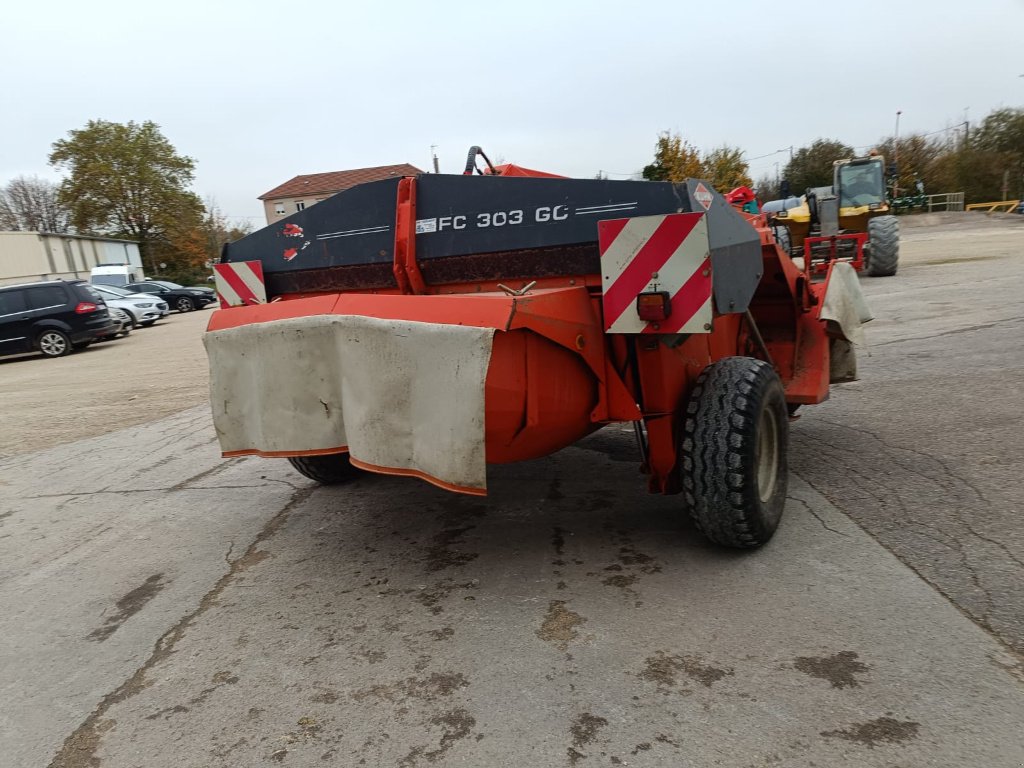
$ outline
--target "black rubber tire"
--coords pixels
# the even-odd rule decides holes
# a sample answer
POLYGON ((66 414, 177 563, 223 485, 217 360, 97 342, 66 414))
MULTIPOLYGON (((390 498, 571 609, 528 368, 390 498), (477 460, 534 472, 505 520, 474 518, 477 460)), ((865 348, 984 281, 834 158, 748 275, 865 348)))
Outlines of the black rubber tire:
POLYGON ((304 476, 321 484, 330 485, 345 483, 362 476, 364 472, 351 464, 348 453, 288 458, 289 463, 304 476))
POLYGON ((70 339, 65 333, 59 330, 51 328, 48 328, 38 334, 35 345, 43 356, 54 358, 70 354, 74 349, 70 339))
POLYGON ((150 327, 155 324, 158 320, 151 320, 147 321, 144 321, 138 324, 142 327, 150 327))
POLYGON ((896 216, 886 215, 870 219, 868 223, 868 241, 869 245, 867 262, 867 274, 876 277, 895 275, 898 269, 899 253, 899 222, 896 216))
POLYGON ((124 311, 128 317, 130 321, 130 330, 134 330, 139 324, 134 315, 131 311, 125 309, 124 311))
POLYGON ((781 225, 775 225, 773 228, 776 241, 779 247, 788 254, 791 254, 791 236, 788 227, 781 225))
POLYGON ((174 304, 175 308, 179 313, 190 312, 195 309, 195 302, 190 298, 186 296, 183 296, 176 299, 174 304))
POLYGON ((782 383, 772 367, 759 359, 732 357, 715 361, 700 374, 687 406, 682 443, 682 483, 690 516, 704 535, 717 544, 735 548, 756 548, 768 542, 777 528, 785 505, 787 486, 788 414, 782 383))

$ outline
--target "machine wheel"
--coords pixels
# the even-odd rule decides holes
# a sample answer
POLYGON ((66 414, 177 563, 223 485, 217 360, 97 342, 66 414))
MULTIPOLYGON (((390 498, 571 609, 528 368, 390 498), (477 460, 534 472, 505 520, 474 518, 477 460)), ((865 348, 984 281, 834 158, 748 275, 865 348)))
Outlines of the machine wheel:
POLYGON ((175 302, 175 308, 179 313, 190 312, 195 308, 193 301, 189 297, 181 296, 175 302))
POLYGON ((870 219, 868 223, 868 238, 869 246, 867 272, 870 276, 891 276, 897 273, 899 254, 899 222, 896 216, 887 215, 870 219))
POLYGON ((776 241, 779 247, 788 254, 791 254, 791 237, 788 227, 780 225, 775 225, 773 229, 776 241))
POLYGON ((363 471, 352 465, 348 453, 315 456, 297 457, 289 457, 288 460, 295 469, 306 477, 322 484, 328 485, 344 483, 352 480, 362 475, 363 471))
POLYGON ((36 341, 36 345, 39 351, 44 355, 48 357, 57 357, 69 354, 73 349, 72 343, 67 335, 61 331, 54 329, 47 329, 38 336, 36 341))
POLYGON ((772 537, 781 519, 787 492, 788 413, 782 384, 770 364, 753 358, 733 357, 719 360, 704 369, 697 381, 686 409, 682 451, 682 482, 689 513, 700 530, 711 540, 721 545, 737 548, 753 548, 763 545, 772 537))

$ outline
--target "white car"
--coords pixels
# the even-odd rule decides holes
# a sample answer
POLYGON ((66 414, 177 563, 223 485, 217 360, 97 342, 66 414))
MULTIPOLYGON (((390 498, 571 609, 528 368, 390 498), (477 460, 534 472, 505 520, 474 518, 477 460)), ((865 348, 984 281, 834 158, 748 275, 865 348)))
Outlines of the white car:
POLYGON ((107 341, 115 339, 121 336, 128 336, 134 326, 134 324, 128 313, 124 310, 108 305, 108 311, 112 320, 115 325, 115 331, 110 335, 99 337, 95 341, 107 341))
POLYGON ((91 284, 89 288, 100 296, 109 306, 124 310, 132 320, 133 325, 150 326, 159 319, 168 315, 170 311, 168 304, 151 294, 143 293, 136 293, 115 286, 91 284))

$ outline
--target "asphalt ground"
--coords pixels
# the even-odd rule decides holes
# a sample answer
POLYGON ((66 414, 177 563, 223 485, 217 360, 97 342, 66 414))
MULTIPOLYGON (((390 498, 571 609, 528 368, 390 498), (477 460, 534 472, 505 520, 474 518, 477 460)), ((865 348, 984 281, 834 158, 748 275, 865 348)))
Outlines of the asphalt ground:
MULTIPOLYGON (((630 432, 614 426, 546 459, 493 469, 486 500, 454 496, 414 480, 369 476, 344 488, 317 488, 280 460, 220 459, 205 406, 36 451, 30 426, 39 412, 18 412, 16 405, 48 386, 49 364, 73 364, 94 354, 0 366, 5 431, 12 412, 24 423, 19 444, 0 448, 0 650, 0 764, 18 766, 466 765, 471 766, 1018 766, 1024 761, 1021 578, 1021 311, 1024 229, 987 221, 988 225, 907 230, 899 276, 862 282, 876 313, 859 382, 836 388, 829 403, 805 410, 792 426, 790 499, 782 527, 772 543, 753 553, 725 552, 706 543, 680 513, 679 498, 645 496, 630 432), (39 377, 7 374, 32 365, 39 377)), ((80 401, 52 405, 64 419, 95 390, 78 389, 80 401)), ((130 347, 112 345, 104 353, 123 366, 130 347)), ((131 359, 172 354, 135 344, 131 359)), ((159 391, 141 388, 144 409, 159 391)))

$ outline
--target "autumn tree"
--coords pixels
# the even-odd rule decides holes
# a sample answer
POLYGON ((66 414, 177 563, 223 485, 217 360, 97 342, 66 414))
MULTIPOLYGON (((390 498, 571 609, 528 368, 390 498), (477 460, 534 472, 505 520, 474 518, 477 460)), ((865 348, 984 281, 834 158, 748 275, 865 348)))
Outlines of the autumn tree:
POLYGON ((796 151, 791 160, 785 167, 784 178, 789 181, 791 194, 800 195, 809 187, 831 186, 833 182, 833 163, 837 160, 854 157, 854 151, 852 147, 835 140, 817 139, 808 147, 802 147, 796 151))
POLYGON ((194 176, 194 160, 178 153, 153 122, 119 124, 102 120, 91 120, 83 129, 70 131, 67 138, 55 141, 49 159, 50 164, 68 174, 61 186, 59 199, 70 209, 72 225, 83 234, 93 232, 126 237, 139 241, 142 253, 154 273, 158 272, 157 251, 173 250, 175 238, 199 226, 203 213, 202 201, 188 188, 194 176))
POLYGON ((726 192, 738 186, 750 186, 752 181, 749 175, 749 168, 741 149, 723 145, 703 155, 693 146, 679 135, 667 131, 659 134, 656 144, 654 162, 643 169, 642 175, 644 179, 677 183, 689 178, 702 178, 708 180, 719 192, 726 192))
POLYGON ((669 181, 677 183, 687 178, 701 176, 703 168, 699 152, 679 135, 667 131, 659 134, 655 148, 654 162, 643 169, 642 174, 644 179, 655 181, 669 181))
POLYGON ((59 185, 37 177, 20 176, 12 180, 0 189, 0 230, 64 233, 69 231, 70 214, 68 209, 59 201, 59 185))
POLYGON ((706 154, 701 161, 701 177, 711 182, 713 187, 721 193, 725 193, 737 187, 744 186, 750 187, 753 183, 749 173, 749 165, 743 158, 743 151, 738 148, 723 145, 706 154))

